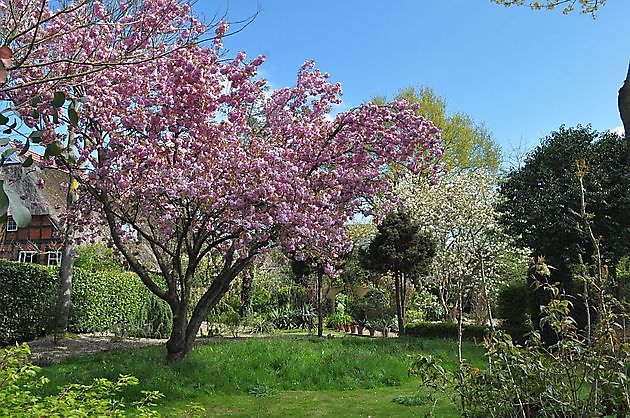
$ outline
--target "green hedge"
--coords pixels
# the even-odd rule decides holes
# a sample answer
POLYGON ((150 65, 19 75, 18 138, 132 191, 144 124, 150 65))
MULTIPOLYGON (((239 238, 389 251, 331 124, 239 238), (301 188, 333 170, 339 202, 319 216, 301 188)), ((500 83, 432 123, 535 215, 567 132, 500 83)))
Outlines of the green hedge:
POLYGON ((0 261, 0 344, 7 344, 19 340, 28 340, 44 334, 52 327, 52 322, 57 290, 57 280, 47 268, 34 264, 28 264, 9 261, 0 261))
MULTIPOLYGON (((453 339, 458 337, 458 324, 449 322, 419 322, 417 323, 408 324, 405 329, 406 334, 412 336, 426 338, 448 338, 453 339)), ((463 338, 469 340, 481 340, 490 333, 487 327, 479 325, 464 325, 462 335, 463 338)))
MULTIPOLYGON (((73 269, 73 284, 72 305, 69 322, 69 330, 75 332, 95 332, 112 331, 124 335, 146 337, 166 337, 170 332, 172 321, 170 310, 165 303, 149 292, 136 275, 128 272, 106 271, 92 271, 77 268, 73 269)), ((33 264, 0 261, 0 343, 5 344, 17 341, 25 341, 52 331, 52 319, 57 296, 58 282, 58 269, 45 267, 33 264)))
POLYGON ((148 290, 135 274, 128 272, 120 272, 104 271, 92 272, 79 269, 74 269, 72 304, 69 327, 73 332, 93 332, 114 331, 133 336, 166 337, 170 331, 170 311, 166 303, 158 299, 152 294, 148 290))

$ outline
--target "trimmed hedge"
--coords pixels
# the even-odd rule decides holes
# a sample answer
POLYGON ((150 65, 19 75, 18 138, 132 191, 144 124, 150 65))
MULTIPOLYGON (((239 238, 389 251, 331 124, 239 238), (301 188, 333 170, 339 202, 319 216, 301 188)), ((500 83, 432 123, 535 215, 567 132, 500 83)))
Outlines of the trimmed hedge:
MULTIPOLYGON (((73 271, 73 285, 72 304, 69 321, 69 330, 75 332, 95 332, 112 331, 118 334, 145 337, 166 337, 171 332, 172 318, 168 305, 151 293, 134 273, 111 271, 92 271, 76 268, 73 271)), ((35 264, 0 261, 0 343, 4 344, 28 340, 52 331, 53 319, 58 287, 58 268, 49 268, 35 264)))
POLYGON ((122 272, 104 271, 92 272, 79 269, 74 269, 72 304, 69 327, 72 331, 81 333, 92 332, 115 331, 122 334, 147 337, 166 337, 171 329, 164 322, 171 323, 169 315, 170 311, 166 303, 158 299, 149 291, 135 274, 128 272, 122 272), (155 324, 153 320, 156 315, 158 320, 155 324))
MULTIPOLYGON (((418 322, 416 323, 408 324, 405 329, 406 334, 412 336, 424 338, 446 338, 453 339, 458 337, 458 324, 449 322, 418 322)), ((489 329, 485 326, 464 324, 462 332, 462 338, 469 340, 482 340, 485 336, 489 334, 489 329)))
POLYGON ((47 268, 34 264, 21 263, 10 261, 0 261, 0 344, 4 345, 15 341, 32 339, 46 333, 52 326, 53 315, 57 294, 57 280, 47 268))

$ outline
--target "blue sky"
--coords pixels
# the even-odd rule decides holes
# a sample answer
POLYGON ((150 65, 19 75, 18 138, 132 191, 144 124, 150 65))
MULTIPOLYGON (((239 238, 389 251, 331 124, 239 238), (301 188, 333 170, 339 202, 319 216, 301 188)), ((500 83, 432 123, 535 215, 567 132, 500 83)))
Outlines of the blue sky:
POLYGON ((532 148, 544 136, 561 125, 590 124, 599 131, 621 126, 616 106, 617 92, 626 74, 630 57, 630 0, 610 0, 595 19, 576 13, 566 16, 559 12, 533 11, 525 7, 504 8, 485 0, 409 0, 394 2, 363 0, 320 0, 316 1, 262 0, 202 1, 197 3, 197 10, 209 17, 227 11, 228 20, 233 21, 250 17, 260 6, 260 12, 252 24, 224 42, 231 51, 243 50, 251 57, 261 54, 268 56, 262 73, 276 87, 294 85, 297 69, 307 59, 314 59, 322 70, 329 72, 344 88, 344 104, 353 107, 377 95, 392 95, 405 86, 429 86, 446 99, 449 112, 462 111, 485 123, 508 154, 513 146, 532 148))

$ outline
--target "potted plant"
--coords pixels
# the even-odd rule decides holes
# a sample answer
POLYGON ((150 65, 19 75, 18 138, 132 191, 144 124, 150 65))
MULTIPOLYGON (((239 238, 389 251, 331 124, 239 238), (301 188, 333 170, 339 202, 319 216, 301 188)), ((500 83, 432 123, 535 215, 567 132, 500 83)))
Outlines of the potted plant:
POLYGON ((352 321, 352 317, 344 312, 337 312, 328 317, 327 322, 327 327, 333 328, 339 331, 344 330, 344 329, 349 330, 348 324, 352 321))
POLYGON ((366 319, 370 325, 370 336, 374 336, 377 328, 383 330, 383 335, 386 335, 386 329, 389 324, 392 312, 386 295, 377 289, 370 289, 363 298, 366 319))
POLYGON ((366 307, 364 298, 359 298, 361 299, 356 299, 350 303, 348 309, 354 320, 356 324, 357 335, 363 335, 363 330, 367 322, 366 307))
POLYGON ((369 332, 370 337, 374 337, 375 336, 375 332, 376 330, 375 326, 372 322, 368 322, 367 325, 369 332))

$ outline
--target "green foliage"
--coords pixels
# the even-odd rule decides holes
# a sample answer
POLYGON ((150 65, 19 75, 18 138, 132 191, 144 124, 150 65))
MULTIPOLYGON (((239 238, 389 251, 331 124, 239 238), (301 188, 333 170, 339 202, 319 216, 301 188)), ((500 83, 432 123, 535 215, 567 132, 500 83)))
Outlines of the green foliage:
POLYGON ((409 406, 421 406, 426 405, 430 401, 429 397, 423 394, 402 395, 402 393, 391 400, 394 402, 402 405, 409 406))
MULTIPOLYGON (((428 356, 419 356, 414 363, 411 372, 421 377, 421 383, 437 392, 458 393, 460 399, 453 399, 464 416, 514 416, 527 417, 542 416, 565 417, 625 416, 630 412, 630 382, 627 377, 630 370, 630 347, 615 330, 622 318, 609 309, 616 304, 614 298, 605 295, 598 307, 599 321, 593 325, 592 332, 587 338, 577 331, 576 322, 570 315, 570 297, 556 286, 538 282, 551 296, 549 303, 542 307, 542 322, 556 334, 556 342, 550 345, 544 343, 539 332, 531 332, 524 346, 516 345, 508 334, 494 332, 486 342, 488 369, 482 370, 468 366, 464 363, 457 374, 447 370, 428 356)), ((539 262, 537 266, 545 268, 544 262, 539 262)))
MULTIPOLYGON (((168 305, 149 292, 136 275, 114 269, 106 271, 95 271, 76 268, 73 271, 73 291, 69 327, 72 332, 91 332, 114 331, 122 335, 163 338, 169 335, 172 324, 172 317, 168 305)), ((28 340, 44 334, 52 329, 52 320, 58 289, 58 268, 49 268, 33 264, 0 261, 0 307, 0 343, 28 340)))
POLYGON ((99 332, 117 329, 123 334, 136 336, 159 337, 164 337, 169 334, 172 320, 170 310, 166 304, 150 293, 135 274, 126 272, 104 271, 89 272, 81 269, 75 269, 71 314, 69 327, 76 332, 99 332))
POLYGON ((249 328, 250 332, 258 334, 269 334, 274 332, 275 328, 274 324, 270 321, 266 315, 261 314, 257 313, 253 313, 246 317, 244 323, 249 328))
MULTIPOLYGON (((418 104, 418 112, 426 117, 440 129, 445 145, 445 152, 442 160, 449 169, 470 169, 481 168, 493 170, 497 170, 501 161, 501 155, 500 148, 486 127, 481 123, 475 122, 469 115, 462 113, 448 114, 446 108, 446 101, 435 93, 431 88, 425 87, 416 88, 410 87, 402 90, 396 95, 396 99, 404 99, 413 104, 418 104)), ((376 99, 377 102, 384 99, 376 99)))
POLYGON ((1 260, 0 265, 0 344, 6 344, 11 342, 28 340, 44 334, 52 329, 52 322, 55 303, 57 295, 57 280, 47 268, 34 264, 20 263, 1 260))
POLYGON ((335 328, 338 329, 344 326, 353 322, 352 316, 344 312, 336 312, 329 316, 326 321, 326 325, 331 328, 335 328))
POLYGON ((522 342, 525 338, 525 335, 532 330, 530 312, 529 310, 531 305, 530 298, 530 290, 527 282, 523 280, 510 282, 499 291, 497 302, 497 317, 503 319, 502 328, 516 341, 522 342))
POLYGON ((574 128, 562 127, 542 140, 541 144, 528 156, 523 166, 510 172, 501 187, 501 193, 504 199, 498 210, 502 212, 501 221, 511 235, 519 238, 522 246, 532 249, 535 255, 544 255, 549 263, 557 268, 555 279, 566 285, 569 281, 571 264, 579 264, 578 255, 583 255, 584 259, 589 259, 594 249, 575 215, 580 210, 580 186, 575 176, 577 160, 585 160, 588 165, 588 175, 584 180, 586 193, 586 203, 590 211, 596 214, 592 226, 595 236, 607 237, 601 241, 602 259, 611 261, 613 265, 622 257, 630 253, 630 217, 626 216, 630 204, 630 164, 626 157, 629 151, 630 142, 612 133, 599 133, 588 127, 578 126, 574 128))
POLYGON ((383 329, 387 327, 391 321, 394 311, 390 306, 387 296, 382 292, 376 289, 370 289, 362 298, 364 306, 366 319, 369 327, 376 329, 383 329))
POLYGON ((435 243, 430 236, 420 232, 420 226, 407 214, 403 212, 393 212, 388 214, 378 226, 378 232, 367 249, 362 255, 362 263, 368 269, 384 273, 390 272, 395 273, 401 272, 406 273, 422 274, 426 272, 435 253, 435 243))
POLYGON ((139 384, 138 378, 122 374, 112 381, 102 378, 94 378, 91 382, 84 384, 70 383, 55 389, 53 394, 45 396, 38 393, 39 389, 48 382, 47 378, 39 376, 40 369, 29 362, 30 349, 27 344, 0 350, 0 416, 23 417, 40 417, 44 416, 71 417, 103 416, 120 417, 132 416, 149 417, 160 416, 155 409, 156 401, 164 397, 159 391, 141 391, 141 400, 126 405, 119 393, 139 384))
POLYGON ((93 244, 79 247, 77 253, 74 263, 74 267, 89 271, 110 271, 121 272, 124 270, 122 265, 115 255, 113 249, 101 244, 93 244))
POLYGON ((273 309, 269 314, 269 319, 277 329, 285 330, 302 329, 313 329, 316 315, 311 306, 307 304, 304 304, 296 308, 292 307, 292 305, 285 305, 281 307, 273 309))
MULTIPOLYGON (((458 324, 450 322, 420 322, 418 323, 412 323, 406 326, 406 334, 417 337, 424 338, 443 338, 456 339, 458 332, 458 324)), ((488 335, 489 330, 486 326, 470 324, 463 324, 462 338, 470 340, 481 341, 488 335)))
POLYGON ((366 326, 368 322, 367 311, 367 307, 366 302, 364 298, 356 298, 351 300, 348 304, 347 308, 348 312, 352 317, 355 324, 366 326))
POLYGON ((227 327, 233 337, 238 337, 239 327, 240 329, 242 319, 238 312, 232 310, 228 310, 224 312, 219 316, 219 322, 227 327))

